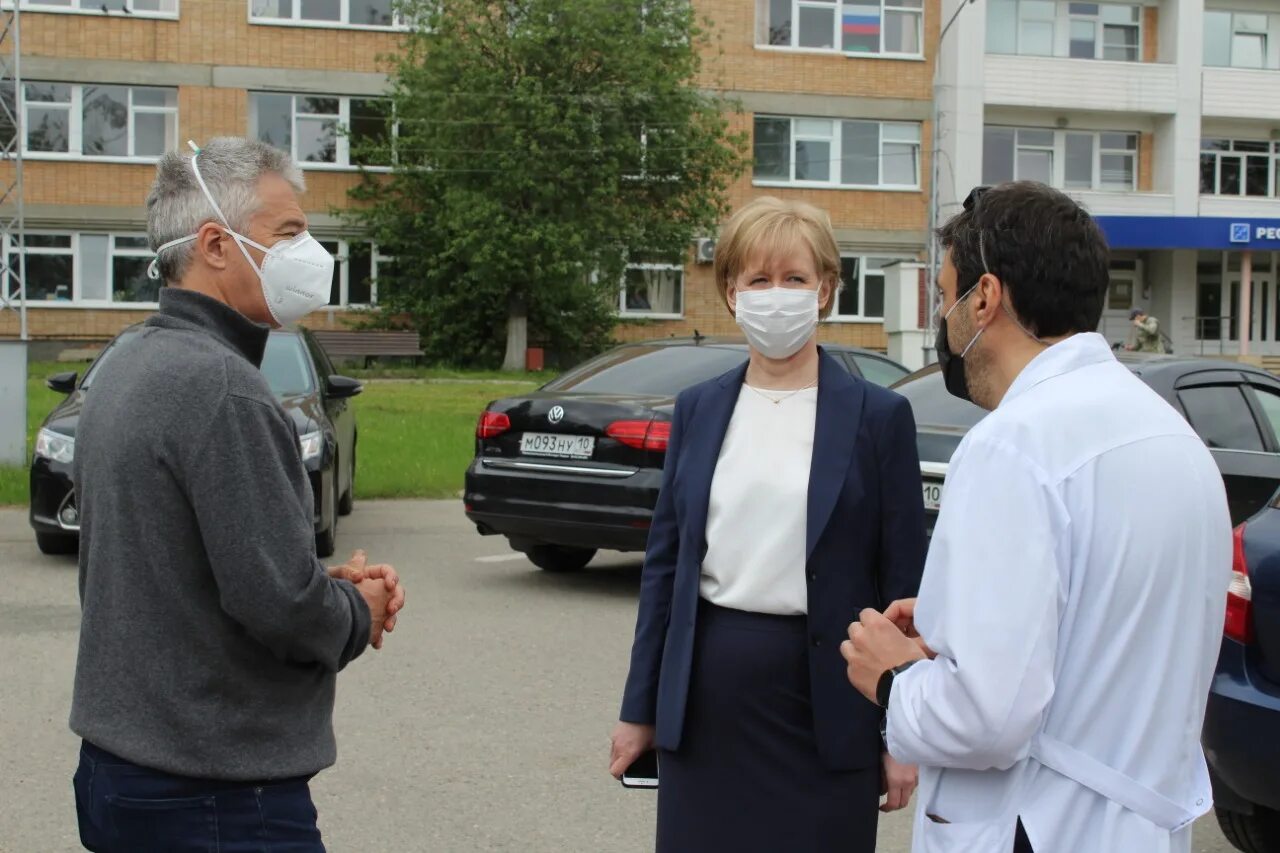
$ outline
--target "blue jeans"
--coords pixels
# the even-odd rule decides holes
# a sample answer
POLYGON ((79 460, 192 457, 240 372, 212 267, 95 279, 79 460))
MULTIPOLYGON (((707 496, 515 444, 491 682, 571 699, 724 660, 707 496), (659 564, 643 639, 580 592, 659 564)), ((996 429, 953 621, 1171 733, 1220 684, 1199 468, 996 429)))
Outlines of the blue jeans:
POLYGON ((83 742, 80 763, 73 780, 81 841, 86 850, 100 853, 325 853, 307 777, 265 782, 224 782, 186 778, 142 767, 83 742))

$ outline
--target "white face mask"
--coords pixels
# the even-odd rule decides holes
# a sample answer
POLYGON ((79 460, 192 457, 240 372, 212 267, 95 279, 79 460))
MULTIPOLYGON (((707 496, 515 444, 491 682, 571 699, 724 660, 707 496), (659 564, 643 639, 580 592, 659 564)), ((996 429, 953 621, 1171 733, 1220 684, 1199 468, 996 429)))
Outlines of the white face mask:
POLYGON ((743 330, 751 346, 767 358, 778 360, 789 358, 801 349, 814 335, 819 317, 819 294, 817 290, 776 287, 770 289, 738 291, 736 299, 736 321, 743 330))
MULTIPOLYGON (((259 277, 267 306, 272 316, 280 326, 291 325, 329 302, 331 290, 334 259, 307 231, 268 247, 264 246, 234 231, 201 177, 197 162, 199 148, 190 163, 199 185, 219 218, 259 277), (265 256, 261 267, 255 264, 245 244, 261 250, 265 256)), ((157 249, 157 254, 167 248, 196 240, 199 235, 191 235, 166 243, 157 249)), ((158 278, 158 268, 154 260, 147 273, 152 278, 158 278)))

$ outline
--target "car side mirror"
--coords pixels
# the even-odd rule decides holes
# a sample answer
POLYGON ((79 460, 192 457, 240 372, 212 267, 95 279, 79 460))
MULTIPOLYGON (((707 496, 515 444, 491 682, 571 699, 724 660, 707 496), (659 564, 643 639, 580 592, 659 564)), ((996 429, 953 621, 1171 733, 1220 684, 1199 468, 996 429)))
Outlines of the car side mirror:
POLYGON ((47 379, 46 384, 49 389, 56 392, 64 394, 70 394, 75 391, 78 372, 71 371, 53 375, 47 379))
POLYGON ((339 375, 332 375, 328 377, 326 388, 326 395, 332 399, 347 399, 359 395, 363 390, 363 384, 355 379, 339 375))

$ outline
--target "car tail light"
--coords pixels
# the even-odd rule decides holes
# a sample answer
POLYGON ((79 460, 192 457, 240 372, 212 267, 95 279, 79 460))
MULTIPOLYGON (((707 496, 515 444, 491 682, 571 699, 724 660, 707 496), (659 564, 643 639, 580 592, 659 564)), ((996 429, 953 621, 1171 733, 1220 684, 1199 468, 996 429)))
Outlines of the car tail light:
POLYGON ((1228 592, 1224 633, 1229 638, 1245 644, 1251 643, 1254 638, 1251 604, 1251 586, 1244 551, 1244 540, 1245 524, 1235 528, 1233 539, 1234 547, 1232 577, 1228 592))
POLYGON ((477 439, 489 439, 494 438, 510 430, 511 422, 508 414, 486 411, 480 416, 476 431, 477 439))
POLYGON ((669 442, 671 425, 669 421, 657 421, 626 420, 612 423, 605 430, 606 435, 629 447, 649 451, 666 452, 669 442))

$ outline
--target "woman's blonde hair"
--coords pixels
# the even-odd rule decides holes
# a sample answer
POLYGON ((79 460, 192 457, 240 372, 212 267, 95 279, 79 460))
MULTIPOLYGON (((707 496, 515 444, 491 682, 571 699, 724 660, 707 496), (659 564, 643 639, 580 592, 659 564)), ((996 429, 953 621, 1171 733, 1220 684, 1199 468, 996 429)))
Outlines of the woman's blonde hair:
POLYGON ((754 200, 736 212, 722 228, 715 250, 714 273, 717 287, 725 304, 729 308, 728 294, 733 282, 753 257, 758 255, 771 256, 793 251, 799 246, 807 248, 812 254, 821 283, 827 284, 830 290, 826 305, 821 309, 820 316, 826 318, 834 308, 839 285, 840 265, 839 249, 828 215, 821 209, 808 203, 765 196, 754 200))

